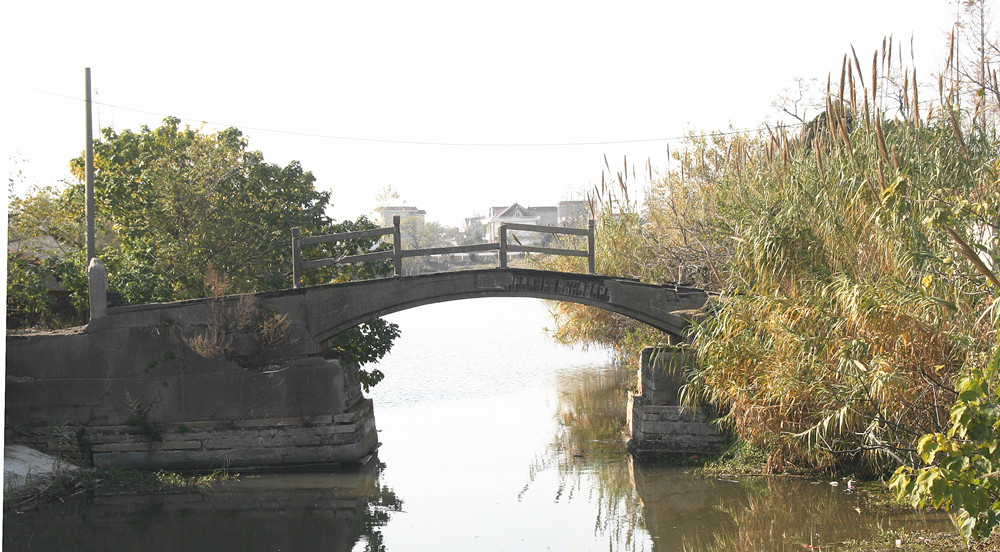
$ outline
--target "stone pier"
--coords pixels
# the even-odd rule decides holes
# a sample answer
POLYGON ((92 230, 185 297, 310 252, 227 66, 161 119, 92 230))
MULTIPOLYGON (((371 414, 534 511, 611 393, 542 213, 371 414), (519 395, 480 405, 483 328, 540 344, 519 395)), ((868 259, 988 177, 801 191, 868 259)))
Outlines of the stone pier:
POLYGON ((94 466, 151 469, 196 469, 274 467, 363 462, 378 445, 372 403, 362 395, 356 366, 322 357, 302 325, 292 316, 284 338, 263 350, 254 331, 219 330, 210 321, 235 316, 239 303, 235 299, 231 305, 189 302, 155 306, 126 307, 75 330, 7 335, 5 429, 6 442, 25 444, 43 452, 94 466), (217 351, 204 351, 190 336, 218 336, 217 351))
POLYGON ((680 405, 679 392, 685 381, 684 370, 693 360, 688 352, 679 347, 664 346, 643 349, 639 374, 639 394, 630 396, 628 406, 629 418, 628 431, 630 438, 627 444, 631 453, 639 460, 676 459, 698 454, 719 454, 726 437, 710 423, 715 419, 715 412, 707 406, 687 407, 680 405))

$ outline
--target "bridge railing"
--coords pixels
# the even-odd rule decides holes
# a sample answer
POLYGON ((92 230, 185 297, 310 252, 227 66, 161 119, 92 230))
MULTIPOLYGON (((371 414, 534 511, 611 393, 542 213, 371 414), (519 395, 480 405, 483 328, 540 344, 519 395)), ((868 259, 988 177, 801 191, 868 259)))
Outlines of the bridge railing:
POLYGON ((500 224, 498 242, 472 245, 403 250, 400 229, 400 216, 393 216, 393 226, 360 231, 315 236, 301 237, 299 228, 292 228, 293 287, 301 287, 301 277, 303 269, 342 265, 350 263, 393 259, 395 276, 402 276, 402 259, 421 256, 498 251, 498 263, 500 268, 507 268, 509 252, 535 253, 567 256, 588 257, 588 273, 595 273, 594 240, 594 220, 589 220, 587 229, 510 223, 500 224), (345 256, 336 259, 330 258, 303 261, 301 253, 302 246, 324 243, 334 243, 367 238, 380 238, 391 234, 393 238, 393 249, 345 256), (509 243, 508 234, 512 231, 518 231, 587 236, 588 240, 587 250, 543 247, 524 245, 514 236, 515 244, 509 243))

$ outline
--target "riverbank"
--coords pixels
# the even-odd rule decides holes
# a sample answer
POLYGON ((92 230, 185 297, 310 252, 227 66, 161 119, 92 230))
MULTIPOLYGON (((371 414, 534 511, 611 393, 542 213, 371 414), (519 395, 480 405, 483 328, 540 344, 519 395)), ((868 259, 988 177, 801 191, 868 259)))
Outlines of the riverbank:
POLYGON ((980 543, 975 542, 967 547, 956 532, 951 533, 922 531, 885 531, 873 539, 868 540, 850 541, 844 544, 842 548, 834 549, 844 552, 862 552, 889 551, 916 552, 932 551, 939 552, 995 552, 1000 551, 1000 539, 995 534, 989 541, 980 543))
MULTIPOLYGON (((694 466, 694 474, 698 477, 732 480, 747 478, 791 477, 810 480, 811 485, 834 487, 857 498, 857 512, 877 510, 891 514, 905 515, 920 511, 897 501, 885 483, 877 480, 857 481, 848 476, 835 478, 820 470, 781 474, 764 474, 768 456, 768 452, 739 441, 717 458, 692 458, 687 464, 694 466)), ((968 546, 964 543, 957 529, 950 531, 932 531, 924 529, 908 530, 904 527, 884 530, 870 538, 854 539, 844 542, 813 547, 817 550, 835 550, 843 552, 906 551, 968 552, 1000 552, 1000 533, 996 533, 988 541, 972 543, 968 546)), ((935 511, 927 507, 926 512, 930 513, 935 511)))
POLYGON ((56 493, 80 474, 79 467, 63 459, 42 453, 32 448, 21 445, 5 445, 4 450, 4 465, 3 488, 4 508, 30 502, 49 493, 56 493))
POLYGON ((27 509, 39 504, 85 492, 108 493, 150 493, 181 488, 208 490, 215 484, 238 477, 224 470, 188 475, 167 471, 147 471, 116 468, 99 469, 79 467, 63 459, 45 454, 24 445, 9 445, 4 447, 4 511, 27 509))

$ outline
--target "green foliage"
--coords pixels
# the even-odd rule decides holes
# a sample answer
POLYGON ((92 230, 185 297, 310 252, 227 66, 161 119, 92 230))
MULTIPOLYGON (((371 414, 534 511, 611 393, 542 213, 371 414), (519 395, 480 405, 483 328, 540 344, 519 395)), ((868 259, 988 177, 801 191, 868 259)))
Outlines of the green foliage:
POLYGON ((162 431, 149 418, 150 404, 145 404, 139 400, 134 398, 126 391, 126 399, 129 410, 129 415, 125 422, 126 425, 131 425, 136 427, 140 434, 146 435, 153 441, 162 441, 162 431))
POLYGON ((729 446, 719 457, 710 461, 698 470, 701 474, 709 476, 730 475, 756 475, 766 472, 767 464, 772 451, 765 444, 745 441, 736 441, 729 446))
POLYGON ((179 473, 164 470, 152 471, 133 470, 116 467, 92 470, 82 473, 80 482, 82 486, 96 488, 103 492, 147 493, 185 488, 194 489, 201 491, 212 491, 213 486, 236 478, 238 475, 230 474, 227 470, 217 469, 209 473, 184 475, 179 473))
POLYGON ((34 188, 24 199, 12 194, 8 197, 7 310, 8 328, 66 326, 86 323, 87 301, 87 284, 83 256, 79 251, 83 244, 82 227, 82 210, 70 200, 67 193, 52 187, 34 188))
MULTIPOLYGON (((354 221, 332 222, 325 214, 331 196, 315 188, 315 177, 294 161, 285 166, 266 163, 261 152, 249 150, 241 132, 233 127, 210 135, 181 125, 177 118, 166 118, 159 128, 142 127, 138 132, 104 129, 94 148, 98 254, 108 269, 110 291, 119 293, 124 304, 158 302, 206 297, 205 276, 217 272, 226 282, 226 293, 237 294, 291 288, 291 229, 298 226, 304 236, 366 230, 377 226, 363 215, 354 221)), ((83 256, 83 187, 84 159, 71 160, 71 169, 80 180, 64 189, 38 188, 24 198, 11 197, 8 209, 9 238, 30 244, 39 239, 58 245, 59 255, 28 250, 8 255, 8 326, 52 326, 86 322, 87 282, 83 256), (68 313, 61 312, 50 289, 61 289, 68 313)), ((340 339, 341 352, 362 364, 382 357, 398 334, 394 326, 377 320, 353 329, 340 339)), ((392 274, 390 260, 310 270, 302 277, 305 285, 374 278, 392 274)), ((302 252, 305 259, 335 257, 392 247, 376 238, 310 247, 302 252)), ((368 384, 378 381, 375 371, 368 384)))
POLYGON ((49 294, 46 282, 46 274, 38 262, 33 262, 29 259, 8 250, 7 257, 7 327, 43 325, 51 321, 54 298, 49 294))
MULTIPOLYGON (((868 68, 846 56, 840 82, 829 86, 824 111, 797 134, 783 127, 752 135, 731 133, 710 138, 692 137, 673 157, 677 165, 651 184, 643 206, 629 200, 625 172, 617 174, 617 185, 595 190, 598 219, 598 272, 657 281, 680 279, 723 292, 709 306, 710 315, 693 331, 700 367, 691 373, 685 396, 709 401, 725 414, 722 420, 743 442, 767 450, 767 470, 810 467, 881 476, 903 465, 893 481, 898 493, 919 503, 962 508, 962 531, 968 537, 986 537, 1000 518, 996 478, 998 415, 995 380, 1000 252, 1000 136, 996 133, 1000 96, 977 93, 971 105, 962 103, 965 71, 954 54, 938 86, 940 96, 929 110, 919 100, 913 70, 892 67, 891 40, 868 68)), ((598 343, 619 343, 638 332, 615 317, 573 307, 559 311, 560 338, 598 343)))
MULTIPOLYGON (((302 285, 313 285, 326 283, 373 279, 391 275, 393 271, 391 260, 385 260, 351 264, 338 267, 324 267, 305 271, 302 276, 302 285)), ((352 255, 380 251, 391 250, 393 245, 378 238, 367 238, 344 242, 315 244, 304 247, 302 251, 303 260, 310 260, 328 258, 337 258, 352 255)), ((320 232, 308 233, 304 231, 302 235, 346 233, 374 229, 379 227, 366 216, 362 215, 353 221, 347 220, 325 226, 320 232)))
POLYGON ((890 485, 899 500, 907 500, 917 507, 929 506, 958 510, 957 523, 965 541, 987 539, 1000 523, 1000 389, 997 385, 997 374, 1000 367, 1000 342, 988 369, 973 369, 959 380, 956 387, 958 397, 950 415, 950 426, 947 431, 924 435, 916 443, 916 450, 925 466, 918 468, 903 465, 893 475, 890 485))
MULTIPOLYGON (((201 297, 203 277, 209 264, 228 276, 234 293, 289 288, 290 249, 288 245, 292 226, 319 232, 330 224, 324 213, 330 193, 316 191, 313 176, 294 161, 283 167, 265 162, 261 153, 247 149, 242 133, 233 127, 207 136, 192 128, 180 128, 178 119, 168 117, 159 129, 142 128, 139 132, 104 129, 94 148, 96 203, 107 236, 107 245, 98 252, 108 268, 110 286, 120 292, 127 304, 201 297)), ((82 180, 83 158, 72 160, 71 169, 82 180)), ((78 183, 68 191, 71 197, 82 196, 82 184, 78 183)))
MULTIPOLYGON (((877 95, 858 83, 859 63, 845 64, 840 91, 831 86, 824 113, 796 133, 780 128, 753 135, 731 133, 689 139, 683 149, 673 151, 673 167, 652 182, 642 202, 630 200, 624 171, 614 174, 614 185, 604 185, 592 196, 598 220, 598 272, 656 281, 682 280, 722 292, 693 336, 701 367, 691 374, 686 396, 714 403, 739 439, 769 450, 768 470, 817 467, 880 475, 916 459, 915 440, 922 434, 944 432, 957 380, 988 361, 995 332, 986 315, 996 294, 996 268, 1000 255, 1000 168, 997 157, 1000 139, 973 114, 945 106, 919 114, 913 84, 884 54, 876 57, 877 95)), ((610 315, 574 307, 560 308, 558 336, 570 341, 626 344, 630 335, 651 343, 656 337, 610 315)))
MULTIPOLYGON (((325 356, 340 359, 350 364, 359 366, 379 360, 391 349, 393 340, 401 335, 398 325, 378 318, 368 321, 333 337, 325 345, 325 356)), ((384 373, 377 369, 368 370, 360 369, 359 374, 360 380, 366 392, 384 378, 384 373)))
POLYGON ((51 235, 60 253, 85 246, 83 197, 71 188, 58 188, 53 186, 33 187, 25 197, 19 197, 11 193, 8 198, 8 241, 13 242, 25 241, 29 250, 38 249, 41 244, 30 245, 32 238, 51 235))
POLYGON ((486 243, 485 234, 486 236, 486 225, 479 221, 475 221, 467 226, 464 230, 456 232, 457 236, 456 245, 472 245, 486 243))
POLYGON ((14 252, 7 250, 7 324, 8 328, 29 327, 72 326, 85 324, 88 307, 87 283, 81 254, 75 252, 63 258, 55 256, 41 258, 32 252, 14 252))
POLYGON ((702 366, 690 386, 729 413, 725 419, 742 438, 781 443, 770 460, 776 470, 789 460, 880 474, 907 460, 915 436, 941 430, 954 380, 963 370, 982 362, 989 350, 990 329, 981 316, 990 303, 986 277, 977 266, 974 255, 956 255, 956 240, 969 244, 980 219, 954 199, 975 196, 990 204, 981 211, 995 213, 1000 208, 993 142, 963 142, 954 121, 961 116, 939 110, 929 125, 920 121, 883 119, 878 111, 864 124, 852 124, 857 109, 832 97, 824 124, 835 129, 806 144, 782 134, 741 156, 738 169, 729 172, 718 196, 718 230, 735 244, 728 277, 729 294, 717 302, 716 314, 698 328, 696 342, 702 366))

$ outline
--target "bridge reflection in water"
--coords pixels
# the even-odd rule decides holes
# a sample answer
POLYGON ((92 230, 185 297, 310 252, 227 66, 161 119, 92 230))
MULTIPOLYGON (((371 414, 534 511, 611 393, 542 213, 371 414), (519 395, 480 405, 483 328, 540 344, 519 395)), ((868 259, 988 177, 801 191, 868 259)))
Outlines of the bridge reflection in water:
POLYGON ((236 480, 216 485, 211 491, 188 489, 152 494, 114 494, 94 496, 79 496, 45 505, 25 513, 4 513, 3 550, 102 552, 112 550, 171 552, 179 550, 224 552, 321 550, 333 552, 350 552, 361 541, 374 551, 381 550, 379 528, 388 522, 390 513, 401 509, 402 503, 391 490, 380 486, 377 461, 357 471, 338 473, 243 475, 236 480))

